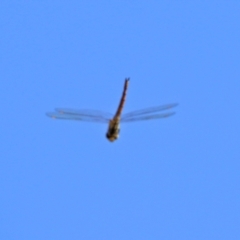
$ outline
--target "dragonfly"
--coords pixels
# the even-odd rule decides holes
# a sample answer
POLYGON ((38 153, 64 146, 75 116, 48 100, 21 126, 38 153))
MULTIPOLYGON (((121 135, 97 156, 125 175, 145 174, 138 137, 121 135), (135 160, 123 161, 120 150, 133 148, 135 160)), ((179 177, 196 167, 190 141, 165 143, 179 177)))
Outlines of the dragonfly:
POLYGON ((175 114, 175 111, 161 112, 163 111, 171 109, 179 105, 176 103, 163 105, 149 108, 130 112, 122 115, 123 108, 125 104, 128 87, 130 78, 125 78, 124 86, 122 94, 116 113, 112 116, 111 114, 99 111, 93 110, 79 110, 63 108, 56 108, 54 112, 47 112, 46 115, 54 119, 71 120, 83 121, 92 122, 97 122, 104 123, 108 124, 108 129, 106 135, 106 137, 111 143, 119 138, 120 128, 120 123, 140 121, 147 120, 167 118, 175 114))

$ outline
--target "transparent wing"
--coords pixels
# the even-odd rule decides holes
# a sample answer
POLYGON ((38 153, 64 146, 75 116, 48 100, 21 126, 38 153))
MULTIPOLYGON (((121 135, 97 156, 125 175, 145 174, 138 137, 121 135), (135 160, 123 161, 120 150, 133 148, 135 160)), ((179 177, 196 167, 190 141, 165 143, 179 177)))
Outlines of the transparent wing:
POLYGON ((121 122, 127 122, 136 121, 147 120, 164 118, 169 117, 175 114, 175 112, 158 113, 158 112, 166 110, 171 109, 177 106, 179 104, 173 103, 175 104, 170 104, 154 107, 136 111, 130 112, 126 114, 123 115, 121 119, 121 122))
POLYGON ((52 118, 66 120, 89 121, 87 122, 97 122, 108 123, 111 117, 111 114, 95 110, 80 110, 61 108, 57 108, 56 107, 55 112, 50 112, 46 113, 46 115, 52 118))
POLYGON ((134 117, 126 119, 121 119, 121 122, 130 122, 135 121, 148 120, 157 119, 169 117, 175 114, 175 112, 168 112, 170 113, 162 114, 158 114, 146 116, 136 117, 134 117))

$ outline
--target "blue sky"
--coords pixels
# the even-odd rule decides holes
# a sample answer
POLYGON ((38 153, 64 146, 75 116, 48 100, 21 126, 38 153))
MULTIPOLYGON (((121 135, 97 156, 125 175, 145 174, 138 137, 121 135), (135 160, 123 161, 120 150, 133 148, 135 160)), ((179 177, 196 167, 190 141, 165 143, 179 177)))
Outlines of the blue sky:
POLYGON ((0 222, 0 238, 9 240, 18 239, 85 239, 120 239, 168 239, 188 240, 207 239, 240 239, 240 190, 239 186, 240 156, 239 142, 240 128, 239 100, 240 86, 240 16, 240 1, 234 1, 51 1, 4 1, 0 2, 0 30, 1 101, 0 222), (105 137, 107 126, 103 124, 68 121, 55 121, 45 116, 45 112, 51 111, 56 107, 66 107, 82 109, 97 109, 114 113, 121 95, 125 76, 131 78, 124 112, 178 101, 177 114, 169 119, 122 124, 120 139, 113 143, 108 142, 105 137))

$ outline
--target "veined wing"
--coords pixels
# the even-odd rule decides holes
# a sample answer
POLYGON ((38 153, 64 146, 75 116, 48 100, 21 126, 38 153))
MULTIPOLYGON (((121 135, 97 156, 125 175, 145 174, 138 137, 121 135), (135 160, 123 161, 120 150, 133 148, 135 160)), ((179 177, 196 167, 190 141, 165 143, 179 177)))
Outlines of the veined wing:
POLYGON ((46 115, 52 118, 66 120, 89 121, 87 122, 97 122, 108 123, 111 117, 111 114, 95 110, 79 110, 63 108, 57 108, 56 107, 55 112, 50 112, 46 113, 46 115))
POLYGON ((177 106, 179 104, 173 103, 175 104, 170 104, 154 107, 141 110, 134 111, 123 115, 121 119, 121 122, 127 122, 136 121, 147 120, 164 118, 169 117, 175 114, 175 112, 159 113, 158 112, 166 110, 171 109, 177 106))

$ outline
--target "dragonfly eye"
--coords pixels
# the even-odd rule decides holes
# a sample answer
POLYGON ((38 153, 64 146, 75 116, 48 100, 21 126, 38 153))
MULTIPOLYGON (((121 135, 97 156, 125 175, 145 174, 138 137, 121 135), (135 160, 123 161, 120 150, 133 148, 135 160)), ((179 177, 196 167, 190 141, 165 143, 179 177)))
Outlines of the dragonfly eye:
POLYGON ((114 140, 118 139, 118 135, 117 134, 113 134, 113 135, 108 133, 107 132, 106 137, 110 142, 116 141, 114 140))
POLYGON ((118 135, 120 131, 119 125, 112 125, 114 126, 110 126, 106 134, 106 138, 110 141, 112 142, 113 141, 117 139, 118 139, 118 135))

